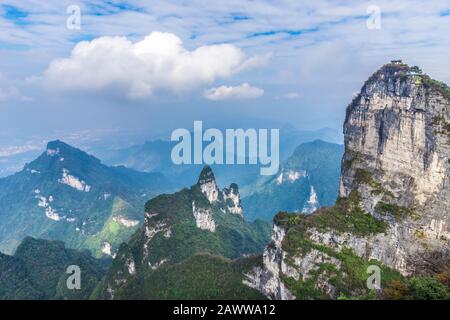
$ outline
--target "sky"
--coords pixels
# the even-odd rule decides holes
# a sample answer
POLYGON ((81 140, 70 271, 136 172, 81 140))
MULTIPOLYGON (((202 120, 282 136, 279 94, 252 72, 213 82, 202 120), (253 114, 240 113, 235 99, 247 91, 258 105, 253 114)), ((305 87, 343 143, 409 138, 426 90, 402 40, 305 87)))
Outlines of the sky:
POLYGON ((400 59, 411 65, 418 65, 433 78, 450 83, 450 0, 417 1, 413 0, 347 1, 330 0, 298 1, 291 0, 213 1, 200 0, 182 1, 137 0, 121 1, 1 0, 0 5, 0 149, 3 154, 29 146, 25 142, 32 138, 42 142, 48 136, 84 134, 99 138, 97 132, 125 132, 139 130, 149 135, 164 135, 176 128, 191 128, 194 120, 202 120, 206 126, 234 128, 242 126, 273 127, 288 125, 301 129, 335 128, 341 130, 347 106, 369 76, 389 60, 400 59))

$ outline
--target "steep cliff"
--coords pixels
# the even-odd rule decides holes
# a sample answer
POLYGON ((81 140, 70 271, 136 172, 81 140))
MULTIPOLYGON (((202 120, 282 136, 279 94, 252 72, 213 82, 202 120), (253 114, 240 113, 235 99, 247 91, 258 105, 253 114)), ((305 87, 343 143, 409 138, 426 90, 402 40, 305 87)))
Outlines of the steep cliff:
POLYGON ((375 265, 381 268, 381 288, 385 287, 394 280, 403 281, 404 277, 433 274, 440 271, 448 264, 450 257, 449 241, 450 197, 450 89, 443 83, 433 80, 419 69, 396 61, 385 65, 368 79, 360 92, 348 107, 344 126, 345 148, 341 172, 340 197, 334 207, 320 209, 308 217, 283 213, 277 215, 271 242, 264 252, 264 266, 247 275, 246 284, 257 289, 272 299, 312 298, 337 297, 341 295, 362 297, 371 294, 366 285, 368 266, 375 265))
MULTIPOLYGON (((196 184, 171 195, 160 195, 147 202, 145 207, 144 222, 128 243, 122 245, 104 282, 96 292, 95 297, 113 299, 122 299, 131 297, 148 299, 157 297, 176 298, 183 293, 193 292, 193 284, 180 291, 167 295, 169 288, 176 288, 169 282, 175 279, 192 283, 193 279, 202 275, 192 267, 202 261, 210 261, 204 266, 210 276, 223 277, 216 271, 223 268, 229 276, 228 280, 236 283, 236 276, 239 277, 238 286, 232 289, 216 288, 220 293, 230 289, 229 296, 236 298, 241 290, 259 296, 258 292, 242 285, 243 273, 238 271, 241 266, 250 266, 246 272, 252 268, 248 256, 261 254, 270 235, 270 224, 259 221, 250 224, 243 217, 238 186, 232 183, 229 188, 219 190, 213 172, 207 165, 202 171, 196 184), (165 278, 158 276, 166 273, 171 274, 165 278), (227 259, 241 259, 236 262, 227 259), (155 277, 159 280, 156 286, 155 277), (207 253, 201 257, 197 255, 207 253)), ((204 291, 204 283, 196 283, 198 291, 194 298, 210 298, 210 290, 204 291)))

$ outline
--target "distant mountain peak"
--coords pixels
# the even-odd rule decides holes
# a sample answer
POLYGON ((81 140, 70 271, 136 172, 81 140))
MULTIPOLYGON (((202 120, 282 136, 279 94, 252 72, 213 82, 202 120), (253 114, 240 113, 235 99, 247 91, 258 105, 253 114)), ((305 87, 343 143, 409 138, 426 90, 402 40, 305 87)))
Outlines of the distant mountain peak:
POLYGON ((83 152, 71 146, 60 140, 54 140, 47 143, 46 151, 47 155, 54 155, 59 154, 62 152, 72 151, 76 150, 80 152, 83 152))
POLYGON ((44 160, 46 162, 50 159, 54 158, 58 160, 61 164, 69 162, 73 166, 78 166, 77 164, 83 165, 90 164, 96 165, 101 164, 101 161, 97 158, 83 151, 64 142, 60 140, 55 140, 47 143, 47 147, 40 160, 44 160))
POLYGON ((168 182, 160 174, 139 172, 131 169, 106 166, 97 158, 60 140, 49 142, 39 157, 24 166, 23 170, 14 175, 0 179, 0 209, 0 236, 0 252, 12 253, 25 236, 29 235, 37 238, 44 237, 54 240, 63 240, 69 248, 89 249, 97 256, 103 256, 104 243, 111 247, 111 252, 115 252, 119 245, 126 240, 138 226, 141 219, 140 211, 146 200, 168 188, 168 182), (118 233, 105 232, 112 226, 118 233), (6 207, 9 215, 3 214, 6 207), (20 219, 20 229, 16 226, 20 219))
POLYGON ((72 148, 71 146, 64 142, 58 139, 57 140, 53 140, 48 142, 47 145, 47 149, 54 149, 62 147, 66 148, 67 147, 72 148))

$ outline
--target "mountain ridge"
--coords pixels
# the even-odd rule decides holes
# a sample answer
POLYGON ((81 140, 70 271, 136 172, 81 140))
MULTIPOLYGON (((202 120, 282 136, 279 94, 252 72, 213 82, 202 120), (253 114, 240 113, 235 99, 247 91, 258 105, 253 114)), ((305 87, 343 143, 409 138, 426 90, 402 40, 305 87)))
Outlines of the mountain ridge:
POLYGON ((65 241, 70 247, 91 249, 97 256, 104 255, 102 246, 107 245, 118 246, 121 241, 126 241, 131 232, 142 220, 140 213, 146 198, 165 190, 169 190, 170 186, 162 175, 154 173, 142 173, 123 167, 109 167, 102 164, 100 160, 59 140, 48 142, 46 150, 35 160, 27 164, 22 171, 0 180, 0 250, 10 254, 25 236, 30 236, 65 241), (100 239, 102 229, 113 231, 113 239, 100 239))
POLYGON ((374 73, 348 107, 344 126, 345 152, 342 162, 340 189, 340 197, 335 206, 320 209, 308 217, 282 212, 275 217, 272 238, 263 255, 263 267, 256 267, 247 275, 246 284, 257 289, 270 299, 327 299, 331 298, 374 299, 448 299, 450 290, 444 280, 450 266, 449 228, 450 210, 450 163, 447 158, 450 153, 450 131, 446 130, 450 117, 450 100, 446 93, 448 88, 426 76, 416 67, 410 67, 399 61, 393 61, 374 73), (370 290, 367 284, 369 267, 379 268, 381 276, 379 289, 370 290))
MULTIPOLYGON (((171 195, 160 195, 147 202, 145 206, 145 218, 143 226, 136 232, 128 243, 121 246, 111 269, 101 287, 97 291, 103 298, 112 299, 123 299, 128 286, 140 286, 145 284, 137 284, 135 279, 150 278, 153 273, 165 270, 176 264, 185 262, 200 253, 207 253, 231 259, 238 259, 261 253, 264 246, 268 240, 270 226, 260 221, 250 224, 244 219, 237 185, 219 190, 210 166, 205 166, 199 176, 198 182, 189 188, 185 188, 171 195)), ((151 287, 151 282, 145 285, 151 287)))
POLYGON ((344 149, 341 145, 330 143, 320 140, 313 140, 299 145, 291 156, 282 163, 278 172, 275 176, 268 178, 262 177, 254 184, 245 188, 246 195, 242 200, 249 220, 260 219, 271 221, 278 211, 289 211, 309 214, 322 206, 328 206, 334 204, 338 195, 339 187, 340 165, 344 149))

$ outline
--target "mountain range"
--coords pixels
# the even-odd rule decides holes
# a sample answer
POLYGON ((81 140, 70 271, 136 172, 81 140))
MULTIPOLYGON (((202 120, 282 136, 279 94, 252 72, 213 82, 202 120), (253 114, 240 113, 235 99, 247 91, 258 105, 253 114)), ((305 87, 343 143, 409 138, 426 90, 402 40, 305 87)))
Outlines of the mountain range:
POLYGON ((210 166, 206 166, 202 171, 196 184, 171 195, 159 195, 145 204, 145 219, 143 224, 127 244, 121 246, 106 277, 96 292, 96 298, 121 299, 133 297, 141 299, 160 298, 179 298, 188 295, 193 298, 217 298, 226 293, 227 297, 238 298, 237 292, 244 292, 254 298, 261 295, 254 290, 243 286, 242 268, 250 269, 252 263, 262 251, 269 238, 270 232, 270 224, 260 221, 250 223, 245 220, 237 184, 231 184, 229 188, 219 189, 210 166), (209 283, 210 289, 202 290, 205 286, 204 279, 197 284, 194 280, 203 277, 221 278, 218 284, 209 283))
POLYGON ((175 191, 167 177, 160 173, 144 173, 123 167, 108 167, 93 157, 60 141, 50 142, 42 155, 18 173, 0 180, 0 249, 6 252, 0 254, 0 299, 312 299, 450 299, 450 87, 425 75, 418 67, 411 67, 398 60, 383 66, 369 78, 347 108, 344 126, 345 147, 317 140, 299 145, 284 161, 276 177, 256 179, 243 188, 246 196, 242 201, 239 185, 233 182, 221 190, 211 167, 204 166, 195 184, 175 191), (68 267, 74 265, 83 270, 82 290, 72 291, 67 288, 68 267), (268 219, 276 212, 272 226, 258 217, 268 219))
MULTIPOLYGON (((171 159, 171 150, 177 142, 173 142, 164 140, 155 140, 153 141, 148 141, 143 144, 134 145, 130 147, 101 154, 101 159, 111 165, 121 165, 141 171, 162 173, 167 178, 178 188, 188 185, 196 178, 201 170, 203 165, 174 165, 171 159)), ((324 129, 309 131, 296 129, 289 126, 284 126, 280 131, 280 160, 285 160, 292 155, 295 150, 300 144, 313 141, 319 139, 333 143, 341 143, 341 135, 333 129, 323 128, 324 129)), ((218 183, 222 185, 228 185, 232 183, 236 183, 242 187, 255 183, 259 175, 259 165, 225 165, 211 165, 216 177, 218 183)))
POLYGON ((37 159, 26 165, 23 170, 11 176, 0 179, 0 251, 11 254, 26 236, 63 241, 69 248, 89 249, 97 256, 108 255, 112 256, 120 243, 127 240, 143 219, 142 208, 147 199, 169 189, 170 185, 160 173, 144 173, 123 167, 109 167, 101 163, 98 159, 60 141, 53 141, 48 143, 46 150, 37 159))
MULTIPOLYGON (((344 128, 345 148, 319 141, 299 146, 293 156, 284 163, 277 176, 262 182, 261 194, 269 199, 265 205, 282 198, 278 206, 286 205, 286 199, 281 197, 290 190, 278 189, 279 195, 269 198, 282 184, 309 181, 307 186, 337 184, 336 172, 328 162, 343 155, 339 181, 339 197, 334 205, 320 208, 314 206, 318 201, 318 193, 310 191, 310 201, 291 213, 281 211, 275 216, 271 239, 262 254, 246 255, 257 252, 229 250, 200 241, 197 233, 210 236, 218 231, 219 223, 240 215, 241 201, 237 198, 229 203, 226 194, 237 194, 237 186, 231 185, 221 196, 210 168, 204 168, 196 186, 181 191, 168 199, 158 197, 147 203, 145 224, 120 251, 105 279, 97 288, 95 298, 118 299, 235 298, 238 292, 240 300, 258 297, 255 291, 243 291, 242 284, 270 299, 449 299, 450 269, 449 223, 450 135, 450 89, 413 68, 396 61, 382 67, 366 83, 348 107, 344 128), (192 228, 177 241, 171 243, 173 229, 187 218, 192 228), (204 275, 212 283, 205 287, 201 280, 204 275), (313 178, 313 171, 321 168, 328 168, 313 178), (219 261, 216 255, 236 259, 219 261)), ((230 243, 231 233, 226 232, 212 243, 230 243)), ((245 237, 239 236, 234 244, 242 244, 245 237)))
POLYGON ((242 202, 246 212, 246 216, 248 220, 261 219, 271 221, 278 211, 287 211, 310 214, 320 207, 333 205, 338 197, 340 170, 340 165, 344 150, 342 145, 317 140, 299 145, 294 152, 282 165, 277 175, 269 178, 260 177, 255 183, 245 187, 245 195, 242 202))
POLYGON ((98 284, 104 275, 109 265, 109 261, 105 260, 98 260, 93 258, 88 251, 82 252, 66 248, 63 242, 43 240, 26 237, 18 247, 14 255, 11 256, 0 253, 0 300, 9 300, 13 299, 24 300, 81 299, 88 299, 94 289, 98 284), (66 284, 70 275, 67 271, 70 265, 75 265, 81 268, 81 281, 79 290, 68 290, 66 284))
MULTIPOLYGON (((46 150, 36 159, 28 164, 19 172, 0 180, 0 252, 12 254, 25 236, 64 241, 69 248, 90 249, 96 257, 114 256, 120 244, 128 240, 143 220, 142 209, 147 200, 161 193, 174 190, 181 182, 173 183, 178 173, 180 180, 185 180, 198 173, 199 166, 193 166, 186 169, 179 169, 170 162, 152 169, 161 170, 172 176, 170 180, 164 175, 158 172, 143 172, 121 166, 106 166, 98 159, 59 140, 48 142, 46 150), (176 170, 187 170, 184 174, 176 170)), ((259 219, 270 221, 278 210, 307 210, 309 200, 310 211, 319 206, 331 204, 337 193, 338 170, 341 154, 339 145, 317 141, 299 146, 295 153, 284 162, 281 174, 286 177, 293 172, 298 176, 295 181, 286 180, 278 184, 279 176, 263 183, 257 166, 216 166, 220 173, 231 172, 230 176, 246 176, 242 179, 250 183, 243 188, 249 196, 244 197, 245 218, 252 221, 259 219), (317 203, 313 202, 317 196, 317 203)), ((148 145, 152 153, 162 159, 170 153, 170 144, 160 141, 148 145)), ((147 154, 138 148, 140 156, 147 154)), ((162 162, 151 158, 154 163, 162 162)))

